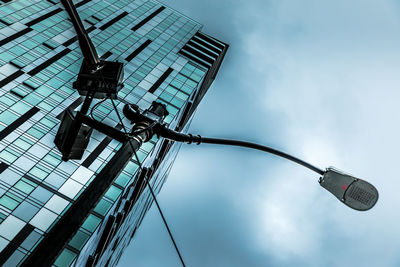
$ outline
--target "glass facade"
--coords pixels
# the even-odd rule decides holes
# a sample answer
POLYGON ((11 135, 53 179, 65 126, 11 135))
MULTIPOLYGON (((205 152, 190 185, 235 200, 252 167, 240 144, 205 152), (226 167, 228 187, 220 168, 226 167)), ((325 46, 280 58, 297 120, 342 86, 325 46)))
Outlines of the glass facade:
MULTIPOLYGON (((54 141, 64 111, 68 108, 78 110, 84 101, 72 87, 82 63, 82 55, 71 23, 59 0, 16 0, 12 1, 0 1, 0 265, 13 266, 20 265, 37 246, 121 147, 120 143, 94 130, 82 160, 63 161, 54 141)), ((165 103, 169 112, 165 120, 171 128, 184 129, 194 110, 212 81, 226 52, 227 45, 200 32, 202 26, 198 23, 156 1, 98 0, 74 1, 85 27, 99 54, 104 60, 124 62, 124 86, 118 94, 117 107, 120 111, 126 102, 136 104, 144 110, 154 101, 165 103)), ((80 228, 65 245, 55 262, 55 266, 116 264, 123 250, 130 241, 152 202, 151 196, 140 182, 138 162, 133 157, 104 194, 102 198, 82 223, 80 228)), ((149 178, 155 192, 159 192, 165 180, 179 147, 154 137, 151 141, 143 144, 138 152, 139 161, 146 167, 155 166, 149 178)), ((93 114, 94 118, 114 127, 122 128, 111 103, 107 100, 98 105, 93 114)), ((129 121, 124 118, 124 124, 129 126, 129 121)))

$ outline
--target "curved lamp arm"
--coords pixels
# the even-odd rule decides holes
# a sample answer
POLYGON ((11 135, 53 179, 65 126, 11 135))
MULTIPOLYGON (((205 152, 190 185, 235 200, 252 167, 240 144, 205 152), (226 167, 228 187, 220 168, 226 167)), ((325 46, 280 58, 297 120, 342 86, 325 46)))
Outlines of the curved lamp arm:
POLYGON ((200 144, 203 143, 224 145, 245 147, 258 150, 272 154, 287 159, 303 166, 321 175, 322 175, 326 172, 321 169, 316 167, 311 164, 304 161, 298 158, 281 151, 277 150, 273 148, 250 142, 237 140, 225 139, 212 138, 202 137, 198 135, 185 134, 174 131, 162 125, 159 125, 155 132, 164 138, 169 139, 174 141, 200 144))
POLYGON ((147 120, 148 124, 152 123, 151 129, 145 129, 157 135, 173 141, 199 144, 204 143, 226 145, 245 147, 262 151, 282 157, 305 167, 321 175, 319 182, 321 186, 330 192, 344 204, 354 209, 362 211, 371 209, 376 203, 378 199, 378 192, 373 185, 363 180, 344 173, 332 168, 327 168, 325 171, 310 164, 298 158, 273 148, 250 142, 236 140, 202 137, 199 135, 185 134, 169 129, 166 125, 162 124, 162 120, 157 120, 153 119, 152 110, 162 109, 167 110, 164 104, 153 102, 151 108, 142 113, 137 106, 131 105, 125 105, 124 110, 125 115, 132 123, 136 123, 141 120, 147 120))
POLYGON ((167 128, 166 126, 158 124, 155 128, 155 133, 163 137, 174 141, 200 144, 204 143, 225 145, 238 146, 254 149, 276 155, 289 160, 305 167, 323 176, 319 180, 320 185, 331 193, 343 203, 351 208, 361 211, 365 211, 371 209, 377 202, 379 195, 377 189, 371 184, 363 180, 344 173, 334 168, 327 168, 325 171, 317 167, 298 158, 273 148, 254 143, 237 140, 223 139, 202 137, 199 135, 195 136, 190 134, 185 134, 177 132, 167 128))

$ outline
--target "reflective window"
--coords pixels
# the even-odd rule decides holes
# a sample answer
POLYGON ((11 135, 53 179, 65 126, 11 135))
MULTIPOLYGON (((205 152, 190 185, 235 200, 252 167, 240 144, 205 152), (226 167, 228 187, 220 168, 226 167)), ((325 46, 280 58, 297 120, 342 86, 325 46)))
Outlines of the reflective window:
MULTIPOLYGON (((1 88, 6 91, 0 97, 0 132, 34 107, 40 108, 39 112, 24 122, 0 143, 5 148, 0 151, 0 160, 13 166, 0 173, 3 186, 0 191, 0 205, 4 212, 0 214, 0 251, 28 221, 35 228, 8 261, 16 266, 27 251, 31 250, 49 228, 66 210, 72 204, 66 199, 75 199, 122 145, 113 140, 88 168, 81 166, 82 162, 78 160, 63 162, 53 140, 60 123, 56 117, 76 100, 79 96, 72 84, 76 79, 82 63, 82 53, 76 42, 68 47, 71 51, 55 61, 50 62, 53 57, 65 49, 61 43, 73 37, 72 24, 67 18, 66 12, 62 11, 30 26, 31 31, 14 40, 0 51, 0 67, 5 66, 0 75, 0 80, 18 71, 17 66, 25 73, 1 88), (39 68, 44 64, 46 68, 39 68)), ((121 60, 146 40, 152 41, 145 49, 125 65, 125 87, 120 91, 119 96, 129 102, 149 104, 155 99, 166 104, 170 115, 164 120, 168 123, 174 121, 185 103, 205 74, 193 66, 188 66, 188 61, 176 53, 201 26, 168 8, 143 25, 137 34, 131 28, 161 6, 157 2, 149 1, 139 4, 134 1, 117 0, 112 2, 94 0, 78 10, 82 18, 96 25, 97 29, 90 34, 99 54, 111 53, 108 60, 121 60), (103 31, 98 29, 107 20, 115 16, 128 5, 132 12, 113 24, 103 31), (174 70, 152 95, 147 91, 170 66, 174 70)), ((119 175, 81 227, 70 243, 70 248, 80 250, 103 220, 102 216, 107 216, 113 206, 136 177, 138 166, 134 158, 119 175)), ((10 2, 0 5, 0 14, 7 14, 1 18, 0 26, 15 32, 3 22, 26 29, 21 20, 32 21, 39 14, 45 14, 56 8, 50 1, 38 1, 34 2, 15 0, 10 2)), ((96 108, 95 119, 103 120, 113 126, 117 125, 119 121, 110 102, 106 101, 96 108)), ((55 266, 68 266, 76 257, 76 253, 66 248, 57 259, 55 266)), ((152 142, 145 143, 138 152, 139 161, 144 162, 154 147, 157 138, 153 137, 152 142)), ((91 139, 101 142, 105 136, 95 133, 91 139)), ((138 201, 142 206, 139 215, 146 204, 146 197, 138 201)), ((89 146, 91 150, 87 150, 86 154, 91 153, 96 146, 89 146)))
POLYGON ((64 249, 60 255, 57 259, 54 264, 56 266, 62 267, 66 266, 70 266, 70 265, 73 261, 75 259, 76 255, 75 253, 67 249, 64 249))
POLYGON ((54 213, 45 208, 42 208, 32 219, 30 222, 30 224, 38 228, 43 231, 46 231, 55 220, 57 218, 57 214, 54 213))

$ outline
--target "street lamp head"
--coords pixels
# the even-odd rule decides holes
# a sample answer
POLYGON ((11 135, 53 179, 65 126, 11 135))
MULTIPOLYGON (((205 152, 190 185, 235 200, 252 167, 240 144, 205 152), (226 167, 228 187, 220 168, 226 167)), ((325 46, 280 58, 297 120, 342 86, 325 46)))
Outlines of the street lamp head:
POLYGON ((376 188, 371 184, 363 180, 344 173, 337 170, 333 168, 328 168, 320 179, 319 181, 320 185, 330 192, 335 196, 342 202, 348 206, 354 209, 361 211, 365 211, 371 209, 376 203, 378 199, 378 192, 376 188))

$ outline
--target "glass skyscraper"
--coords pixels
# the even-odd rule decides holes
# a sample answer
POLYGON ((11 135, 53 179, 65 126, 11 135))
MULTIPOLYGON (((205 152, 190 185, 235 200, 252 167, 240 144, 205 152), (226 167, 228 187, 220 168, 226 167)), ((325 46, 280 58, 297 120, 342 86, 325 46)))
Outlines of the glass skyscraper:
MULTIPOLYGON (((81 160, 62 161, 54 140, 62 118, 67 109, 78 111, 84 100, 72 86, 78 75, 83 58, 72 23, 62 5, 56 0, 21 0, 7 1, 1 0, 0 5, 0 265, 9 266, 42 264, 60 266, 115 266, 125 247, 129 244, 153 200, 144 181, 148 178, 156 194, 164 183, 179 148, 177 144, 156 137, 141 146, 137 156, 145 168, 141 172, 135 157, 126 158, 124 145, 96 131, 92 133, 89 144, 81 160), (121 165, 115 178, 108 170, 121 165), (91 184, 103 183, 103 187, 86 190, 91 184), (92 208, 86 203, 95 203, 92 208)), ((228 45, 202 32, 202 25, 154 0, 84 0, 74 2, 86 29, 102 59, 124 62, 124 87, 119 91, 116 103, 119 110, 127 103, 136 104, 144 110, 154 101, 166 104, 169 114, 164 121, 173 129, 184 131, 194 111, 211 84, 228 49, 228 45)), ((93 111, 93 118, 118 129, 122 128, 112 104, 107 100, 98 104, 93 111)), ((129 121, 124 117, 123 123, 129 126, 129 121)))

